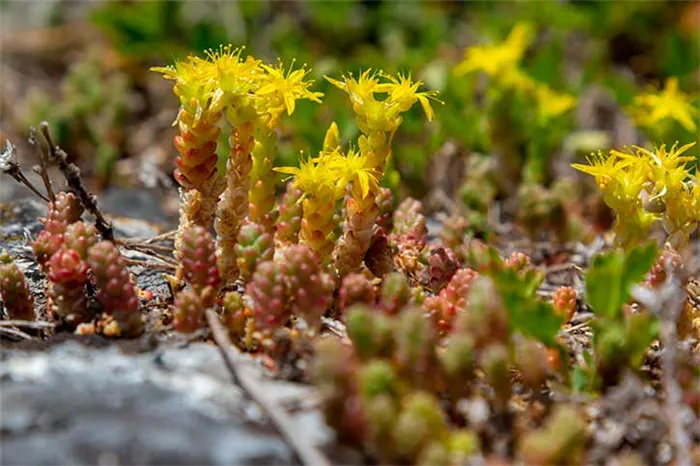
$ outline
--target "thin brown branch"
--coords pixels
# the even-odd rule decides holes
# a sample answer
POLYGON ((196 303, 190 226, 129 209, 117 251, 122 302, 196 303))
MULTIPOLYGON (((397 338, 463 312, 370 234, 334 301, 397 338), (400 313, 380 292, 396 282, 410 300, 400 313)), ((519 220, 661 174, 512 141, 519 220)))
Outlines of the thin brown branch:
POLYGON ((139 260, 123 257, 123 259, 127 265, 132 266, 138 266, 150 269, 157 270, 161 270, 169 272, 175 271, 177 267, 175 265, 167 264, 160 264, 158 263, 139 260))
MULTIPOLYGON (((147 246, 136 244, 129 244, 118 241, 117 244, 126 249, 137 251, 155 258, 172 265, 177 266, 178 262, 171 257, 162 254, 152 249, 147 246)), ((172 249, 167 249, 168 252, 172 251, 172 249)))
POLYGON ((172 230, 152 237, 144 238, 130 238, 122 240, 124 244, 138 244, 149 245, 156 242, 170 240, 168 239, 173 239, 177 232, 176 230, 172 230))
POLYGON ((48 197, 52 203, 55 201, 55 193, 53 189, 52 183, 48 173, 48 155, 37 142, 36 137, 36 128, 32 127, 30 129, 30 134, 29 143, 33 146, 37 147, 38 153, 39 153, 40 163, 39 167, 34 167, 34 171, 40 175, 44 184, 48 197))
POLYGON ((49 160, 56 163, 64 176, 69 187, 76 192, 84 206, 96 218, 95 226, 103 238, 107 240, 114 241, 114 234, 112 224, 106 220, 97 206, 96 198, 93 194, 89 193, 85 187, 80 174, 80 169, 74 164, 68 161, 68 157, 65 151, 56 145, 51 135, 48 123, 44 121, 39 126, 48 148, 49 160))
POLYGON ((21 184, 25 186, 47 203, 50 202, 49 198, 39 191, 27 177, 23 173, 17 160, 16 149, 8 139, 7 146, 4 152, 0 153, 0 171, 5 174, 11 177, 21 184))
POLYGON ((294 450, 304 465, 330 466, 330 462, 325 457, 308 439, 305 433, 281 407, 273 400, 267 397, 264 390, 256 379, 245 372, 240 366, 240 362, 230 354, 230 348, 232 344, 225 329, 214 311, 210 309, 205 312, 208 324, 211 329, 213 338, 219 348, 224 361, 232 376, 234 383, 240 387, 248 397, 258 404, 269 417, 279 432, 294 450))

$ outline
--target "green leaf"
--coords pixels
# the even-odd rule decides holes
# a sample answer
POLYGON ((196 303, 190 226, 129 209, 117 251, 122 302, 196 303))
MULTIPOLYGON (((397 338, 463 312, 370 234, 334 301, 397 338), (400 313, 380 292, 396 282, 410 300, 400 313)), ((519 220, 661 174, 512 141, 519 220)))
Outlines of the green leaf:
POLYGON ((540 300, 535 294, 542 281, 542 275, 536 269, 521 274, 510 269, 505 269, 492 272, 497 289, 509 314, 509 322, 512 330, 537 340, 548 346, 553 346, 557 345, 556 336, 565 318, 558 315, 551 304, 540 300))
POLYGON ((626 347, 631 367, 638 368, 641 364, 645 354, 650 345, 658 337, 658 322, 652 315, 644 313, 630 315, 627 321, 626 336, 626 347))
POLYGON ((600 254, 595 257, 586 276, 586 299, 589 305, 597 314, 613 318, 618 316, 625 301, 622 295, 622 278, 624 267, 624 259, 621 253, 616 252, 605 254, 600 254))
POLYGON ((578 365, 574 367, 570 377, 570 384, 574 393, 581 393, 586 391, 590 386, 589 382, 590 376, 589 372, 582 366, 578 365))
POLYGON ((596 256, 586 276, 586 298, 590 307, 599 315, 611 318, 619 318, 622 313, 622 306, 629 300, 632 285, 642 280, 653 264, 657 254, 656 245, 652 243, 631 249, 626 255, 623 251, 614 251, 596 256))
POLYGON ((624 268, 623 283, 630 285, 641 281, 651 268, 655 261, 657 256, 657 247, 655 243, 651 242, 646 245, 640 246, 635 248, 630 251, 626 258, 624 268))

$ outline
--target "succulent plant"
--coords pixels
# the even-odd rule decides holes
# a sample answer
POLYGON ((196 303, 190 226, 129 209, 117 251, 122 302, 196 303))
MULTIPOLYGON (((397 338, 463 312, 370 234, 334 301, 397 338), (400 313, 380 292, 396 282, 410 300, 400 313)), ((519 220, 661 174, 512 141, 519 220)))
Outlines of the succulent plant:
POLYGON ((493 400, 494 406, 498 411, 505 411, 512 392, 510 371, 509 364, 510 361, 508 347, 501 343, 496 342, 489 345, 480 351, 478 361, 486 376, 486 379, 493 390, 494 398, 493 400))
POLYGON ((280 272, 284 278, 286 290, 290 300, 291 311, 294 315, 304 318, 307 324, 314 329, 319 328, 321 318, 329 307, 334 287, 334 283, 330 275, 323 271, 316 255, 305 245, 292 245, 284 251, 279 264, 280 272))
POLYGON ((578 464, 581 459, 581 451, 586 438, 586 427, 580 415, 574 408, 565 405, 556 407, 544 426, 537 430, 527 433, 519 445, 520 457, 525 464, 539 465, 578 464))
POLYGON ((189 283, 196 292, 201 292, 205 287, 209 286, 216 289, 220 283, 220 279, 213 236, 204 228, 200 226, 194 226, 184 230, 182 238, 181 261, 185 280, 189 283))
POLYGON ((339 292, 339 297, 338 308, 342 311, 344 311, 353 305, 360 303, 370 305, 374 305, 376 300, 376 293, 373 285, 367 277, 361 273, 352 273, 345 276, 342 280, 339 292))
POLYGON ((34 320, 33 298, 30 293, 29 285, 24 274, 14 262, 11 257, 8 251, 2 250, 0 253, 0 296, 2 296, 3 303, 10 319, 25 320, 34 320))
POLYGON ((481 348, 495 342, 507 342, 510 337, 509 318, 502 299, 493 280, 488 277, 480 276, 471 284, 467 300, 469 304, 469 312, 460 313, 455 320, 454 327, 454 332, 460 334, 468 334, 472 336, 476 348, 481 348))
POLYGON ((43 271, 48 270, 48 263, 52 256, 62 247, 64 240, 64 235, 61 233, 53 233, 47 229, 41 231, 35 240, 31 244, 34 254, 43 271))
POLYGON ((77 251, 63 248, 54 254, 49 263, 49 289, 48 294, 50 299, 49 308, 55 314, 67 325, 72 328, 91 319, 87 309, 87 296, 85 287, 88 281, 88 266, 77 251))
POLYGON ((182 290, 177 295, 175 299, 174 326, 178 332, 187 333, 191 333, 205 327, 204 310, 206 309, 201 296, 196 292, 188 290, 182 290))
POLYGON ((392 232, 389 238, 392 245, 397 251, 395 258, 395 262, 399 268, 409 273, 416 273, 421 269, 422 265, 420 256, 427 243, 427 234, 426 219, 423 213, 423 205, 418 201, 411 198, 407 198, 398 206, 394 213, 394 223, 392 232))
POLYGON ((143 325, 139 309, 139 305, 134 286, 131 281, 129 272, 117 247, 111 241, 100 241, 89 249, 87 262, 93 274, 98 288, 97 297, 104 311, 109 318, 102 332, 109 336, 135 336, 141 333, 143 325))
POLYGON ((432 326, 428 324, 426 317, 419 307, 408 307, 398 316, 394 327, 395 349, 394 358, 400 374, 417 387, 429 390, 434 388, 437 381, 435 375, 438 371, 439 366, 436 353, 437 341, 437 335, 432 326))
POLYGON ((275 241, 282 243, 297 243, 301 224, 302 213, 301 198, 303 191, 297 188, 291 183, 287 183, 286 190, 279 206, 279 216, 277 220, 275 235, 275 241))
POLYGON ((434 293, 439 293, 442 288, 448 283, 459 267, 455 254, 450 248, 439 247, 431 250, 428 259, 428 282, 434 293))
POLYGON ((225 294, 222 299, 223 319, 223 323, 228 330, 232 339, 241 339, 245 336, 249 319, 253 315, 250 311, 246 309, 243 301, 243 297, 239 292, 231 291, 225 294))
POLYGON ((346 324, 348 335, 353 343, 357 357, 362 361, 366 361, 372 358, 389 358, 392 354, 395 345, 393 331, 392 319, 372 309, 360 304, 356 304, 349 309, 347 313, 346 324))
POLYGON ((68 225, 63 236, 65 247, 74 251, 77 252, 82 260, 86 260, 88 251, 90 247, 97 243, 98 239, 97 231, 94 226, 85 223, 81 221, 77 221, 68 225))
POLYGON ((253 276, 246 289, 246 293, 252 300, 253 306, 252 311, 255 319, 256 327, 264 331, 270 332, 287 324, 291 316, 291 312, 286 305, 287 294, 283 276, 278 265, 270 260, 259 264, 253 276))
POLYGON ((456 271, 449 282, 447 286, 440 291, 439 295, 427 298, 424 304, 424 308, 431 317, 437 331, 441 333, 448 332, 452 327, 455 316, 460 313, 466 311, 468 304, 468 298, 471 287, 479 274, 471 268, 464 268, 456 271))
POLYGON ((668 278, 669 271, 682 281, 684 280, 685 270, 682 258, 677 252, 672 249, 665 249, 659 256, 649 272, 648 277, 645 283, 648 287, 657 288, 664 284, 668 278))
POLYGON ((376 221, 376 225, 383 229, 387 233, 391 231, 393 226, 393 220, 394 198, 393 194, 390 189, 381 187, 375 199, 379 212, 376 221))
POLYGON ((407 305, 411 298, 410 288, 408 282, 403 274, 397 272, 393 272, 385 276, 380 289, 380 305, 383 311, 389 315, 394 315, 399 313, 403 307, 407 305))
POLYGON ((578 293, 573 287, 567 286, 562 286, 557 289, 552 296, 552 301, 555 311, 566 319, 565 322, 570 321, 574 316, 577 306, 577 301, 578 293))
POLYGON ((524 253, 517 251, 512 251, 509 256, 505 259, 503 264, 505 268, 511 269, 517 272, 525 271, 526 270, 532 268, 532 261, 530 257, 524 253))
POLYGON ((367 420, 359 393, 359 384, 356 376, 358 368, 358 363, 353 353, 352 348, 333 338, 324 338, 319 341, 316 347, 316 356, 313 367, 314 380, 318 388, 320 397, 323 401, 323 410, 326 421, 336 432, 339 440, 355 445, 362 444, 367 434, 367 420))
POLYGON ((414 462, 419 456, 423 449, 427 447, 433 439, 439 439, 447 433, 447 422, 438 402, 431 394, 419 391, 410 394, 403 400, 400 414, 395 426, 393 438, 399 457, 404 461, 414 462))
POLYGON ((55 201, 49 203, 49 205, 46 218, 44 220, 45 229, 54 234, 63 233, 69 224, 79 221, 84 210, 83 206, 80 200, 74 193, 62 191, 56 194, 55 201))
POLYGON ((249 279, 252 275, 258 262, 273 259, 273 238, 264 225, 245 220, 239 231, 237 242, 235 249, 237 258, 237 262, 242 278, 249 279))

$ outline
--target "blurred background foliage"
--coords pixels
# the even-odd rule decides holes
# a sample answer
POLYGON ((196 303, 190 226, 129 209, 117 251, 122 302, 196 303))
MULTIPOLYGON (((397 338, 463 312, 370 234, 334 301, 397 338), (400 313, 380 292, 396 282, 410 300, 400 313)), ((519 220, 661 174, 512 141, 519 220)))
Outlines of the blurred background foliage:
MULTIPOLYGON (((456 77, 452 70, 469 46, 502 41, 517 23, 529 23, 536 33, 520 65, 531 78, 578 98, 578 108, 545 128, 531 129, 532 109, 516 99, 507 102, 515 131, 524 130, 524 138, 548 137, 549 150, 566 159, 604 144, 644 144, 647 136, 640 130, 625 131, 618 120, 585 113, 603 100, 625 121, 623 111, 640 91, 661 87, 666 77, 679 77, 680 90, 697 97, 700 61, 700 9, 697 2, 646 1, 642 2, 527 1, 518 2, 398 1, 124 1, 92 2, 77 22, 99 31, 100 39, 84 46, 87 51, 63 69, 61 92, 42 101, 33 91, 21 124, 46 117, 59 126, 62 143, 75 148, 74 138, 86 138, 93 144, 110 146, 80 155, 98 157, 93 170, 109 181, 114 159, 135 156, 122 136, 124 127, 146 121, 149 115, 174 107, 176 99, 167 93, 169 85, 147 71, 151 65, 171 64, 174 60, 223 44, 245 45, 248 52, 269 62, 294 60, 312 66, 315 89, 325 93, 322 106, 303 101, 287 122, 277 164, 293 164, 300 151, 319 151, 326 126, 335 119, 346 142, 358 136, 346 95, 332 88, 323 78, 371 67, 391 72, 406 71, 423 80, 427 88, 439 90, 443 105, 436 105, 436 121, 428 125, 418 110, 408 114, 394 142, 393 171, 385 182, 420 197, 429 190, 431 157, 449 141, 463 157, 471 153, 491 154, 495 136, 487 131, 488 110, 484 103, 484 81, 478 77, 456 77), (128 93, 139 93, 142 103, 128 105, 128 93), (80 70, 93 69, 92 77, 80 70)), ((52 26, 75 24, 75 18, 62 17, 64 2, 53 2, 54 8, 47 16, 52 26)), ((664 132, 668 142, 697 140, 697 136, 678 127, 664 132)), ((166 142, 163 151, 172 155, 175 151, 166 142)), ((8 8, 8 2, 1 2, 0 11, 8 8)))

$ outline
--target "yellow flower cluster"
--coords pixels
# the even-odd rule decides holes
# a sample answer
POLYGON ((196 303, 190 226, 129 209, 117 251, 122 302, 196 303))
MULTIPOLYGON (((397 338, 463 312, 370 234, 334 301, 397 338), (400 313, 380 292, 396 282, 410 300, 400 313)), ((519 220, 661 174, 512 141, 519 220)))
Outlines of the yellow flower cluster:
POLYGON ((603 194, 605 203, 614 210, 617 215, 615 229, 618 242, 624 246, 631 246, 645 239, 653 225, 660 221, 669 236, 668 240, 677 250, 686 247, 690 236, 700 221, 700 186, 697 175, 691 174, 687 164, 694 158, 681 155, 696 143, 691 143, 678 148, 676 144, 667 151, 665 144, 653 151, 635 146, 633 153, 624 153, 613 150, 607 155, 600 153, 592 155, 587 164, 573 164, 574 168, 595 177, 596 182, 603 194))
POLYGON ((290 115, 294 112, 296 99, 308 99, 319 103, 323 93, 310 91, 309 88, 313 81, 304 81, 309 72, 304 65, 295 71, 292 64, 286 72, 281 63, 276 66, 267 65, 251 56, 242 59, 243 48, 233 48, 229 45, 216 50, 207 51, 207 58, 192 56, 169 67, 155 67, 151 70, 162 73, 167 79, 175 80, 174 90, 182 105, 193 109, 195 114, 200 115, 205 112, 217 112, 230 105, 240 105, 240 99, 247 99, 255 108, 268 126, 275 126, 285 111, 290 115))
POLYGON ((192 188, 183 198, 179 231, 192 223, 207 227, 216 209, 217 249, 224 282, 234 281, 237 272, 234 247, 241 222, 245 217, 270 229, 274 226, 275 178, 272 170, 277 148, 277 130, 280 126, 282 114, 293 114, 298 98, 320 102, 321 93, 309 90, 312 81, 305 80, 309 72, 304 65, 300 68, 268 65, 253 57, 242 57, 243 48, 224 47, 208 51, 205 58, 191 56, 173 66, 152 68, 174 82, 174 92, 180 98, 181 108, 177 120, 181 133, 176 139, 176 146, 181 154, 177 166, 189 169, 181 177, 183 187, 192 188), (232 129, 229 139, 230 150, 225 180, 212 174, 212 169, 216 164, 216 141, 210 128, 216 128, 223 112, 232 129), (208 178, 197 186, 192 181, 195 175, 208 178), (189 167, 196 164, 197 170, 189 167))
POLYGON ((495 83, 499 87, 505 90, 515 89, 524 92, 526 96, 532 98, 536 104, 537 121, 542 125, 565 113, 576 106, 576 98, 570 95, 556 92, 547 85, 534 80, 520 69, 519 63, 532 39, 532 31, 528 24, 519 23, 513 28, 507 38, 501 43, 472 46, 466 50, 464 60, 454 68, 454 73, 459 76, 481 71, 487 74, 495 83))
POLYGON ((379 183, 376 171, 368 165, 368 158, 351 148, 344 154, 337 143, 337 128, 334 122, 328 130, 323 150, 318 156, 301 162, 299 167, 277 167, 276 171, 294 176, 294 186, 303 191, 303 216, 300 237, 320 258, 324 263, 328 260, 334 244, 334 231, 336 227, 336 202, 343 197, 350 182, 364 197, 371 192, 379 192, 379 183))
POLYGON ((429 100, 436 100, 437 91, 417 92, 423 81, 412 81, 410 75, 400 75, 396 77, 380 72, 374 72, 366 69, 357 80, 352 75, 344 76, 342 81, 326 77, 328 81, 348 94, 353 109, 356 115, 356 121, 360 131, 365 135, 358 140, 361 153, 370 160, 374 168, 382 173, 390 153, 388 148, 394 133, 402 122, 401 114, 411 108, 416 102, 420 103, 429 121, 433 119, 434 113, 429 100), (385 98, 377 99, 377 94, 384 94, 385 98))
MULTIPOLYGON (((362 134, 358 140, 359 152, 349 151, 342 161, 347 170, 341 178, 343 183, 351 183, 352 187, 351 195, 346 202, 344 230, 334 253, 335 272, 338 277, 359 268, 370 245, 374 224, 378 211, 375 199, 379 189, 378 180, 382 177, 391 154, 391 143, 394 135, 402 121, 401 113, 409 110, 417 101, 422 107, 428 120, 432 121, 434 114, 430 100, 437 100, 435 91, 419 91, 423 81, 413 81, 410 75, 401 75, 397 77, 381 72, 366 70, 357 80, 352 76, 343 76, 342 81, 326 77, 328 81, 348 94, 353 109, 356 115, 356 122, 362 134)), ((329 165, 336 166, 341 161, 337 160, 329 165)))
POLYGON ((694 132, 697 128, 695 118, 700 111, 692 104, 689 96, 679 91, 677 78, 673 77, 667 79, 663 90, 659 92, 649 92, 641 94, 635 97, 633 104, 629 109, 630 115, 638 126, 645 127, 652 127, 665 120, 677 121, 687 132, 694 132))

